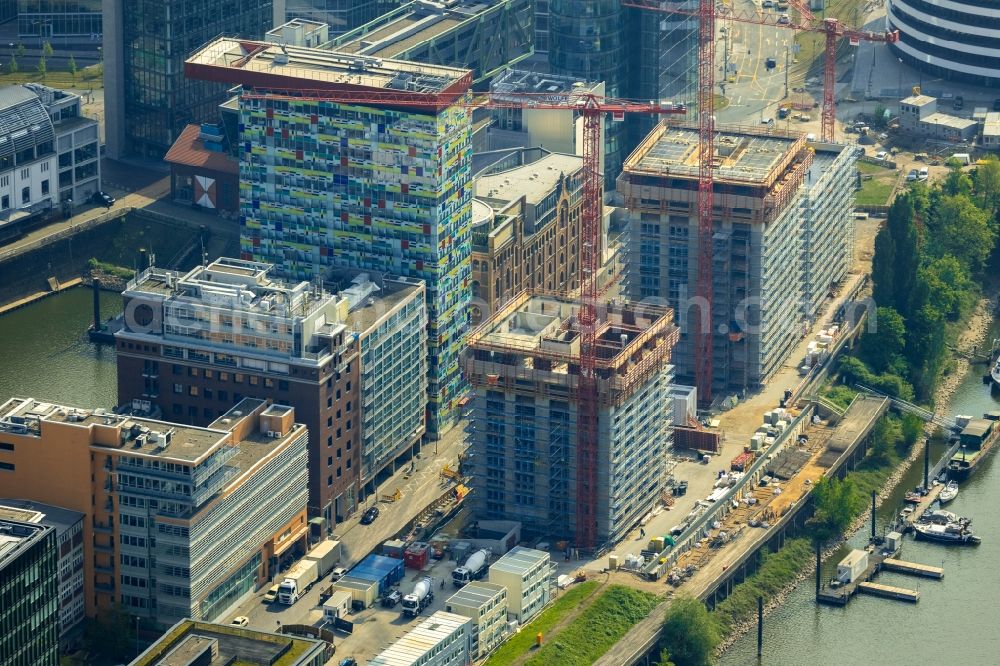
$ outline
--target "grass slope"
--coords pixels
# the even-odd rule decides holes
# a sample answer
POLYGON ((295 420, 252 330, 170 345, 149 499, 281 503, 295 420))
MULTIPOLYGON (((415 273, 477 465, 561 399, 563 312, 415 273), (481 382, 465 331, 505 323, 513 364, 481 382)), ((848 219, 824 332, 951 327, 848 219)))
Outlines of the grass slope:
POLYGON ((540 666, 548 664, 558 664, 562 666, 586 666, 593 663, 630 630, 632 626, 647 616, 660 601, 655 595, 619 585, 612 585, 576 619, 547 643, 525 663, 529 666, 540 666))

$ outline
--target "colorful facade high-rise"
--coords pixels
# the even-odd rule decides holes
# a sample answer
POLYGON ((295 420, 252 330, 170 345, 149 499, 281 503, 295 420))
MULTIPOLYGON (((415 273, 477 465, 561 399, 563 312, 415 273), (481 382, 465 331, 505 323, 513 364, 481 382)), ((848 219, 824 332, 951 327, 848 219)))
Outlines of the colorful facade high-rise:
POLYGON ((347 55, 323 50, 219 39, 200 50, 186 62, 187 76, 244 85, 240 103, 241 250, 244 258, 273 263, 287 276, 306 279, 330 267, 348 267, 418 278, 426 282, 428 311, 428 435, 437 437, 457 420, 458 404, 466 391, 457 360, 468 325, 471 266, 471 112, 462 104, 471 84, 471 73, 467 70, 347 55), (392 105, 376 98, 387 93, 413 97, 415 106, 392 105), (355 96, 350 104, 323 100, 335 91, 355 96))

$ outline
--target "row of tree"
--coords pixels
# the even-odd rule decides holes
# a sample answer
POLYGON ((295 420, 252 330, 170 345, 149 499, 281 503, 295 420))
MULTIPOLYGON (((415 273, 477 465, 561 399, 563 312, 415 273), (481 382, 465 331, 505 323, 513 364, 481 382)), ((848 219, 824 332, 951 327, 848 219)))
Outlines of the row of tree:
POLYGON ((929 401, 946 357, 946 324, 960 321, 975 302, 979 283, 995 257, 1000 206, 1000 161, 993 157, 977 167, 971 175, 953 163, 946 179, 930 187, 918 181, 892 203, 887 221, 876 237, 872 270, 873 296, 877 306, 877 321, 863 337, 857 357, 843 357, 840 368, 844 381, 867 383, 906 400, 929 401))

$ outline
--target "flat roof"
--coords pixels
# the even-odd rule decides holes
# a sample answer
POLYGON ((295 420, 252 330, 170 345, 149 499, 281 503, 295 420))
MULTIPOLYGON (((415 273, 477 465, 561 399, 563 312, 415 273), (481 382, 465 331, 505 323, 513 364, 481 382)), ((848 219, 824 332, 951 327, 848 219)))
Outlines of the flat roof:
POLYGON ((345 322, 348 329, 361 333, 367 331, 400 304, 417 296, 426 285, 422 280, 398 276, 382 276, 365 271, 345 270, 333 270, 328 277, 327 286, 337 292, 340 297, 347 298, 349 303, 349 313, 345 322), (377 283, 369 278, 379 279, 377 283))
POLYGON ((471 82, 471 71, 463 69, 371 57, 320 49, 222 37, 210 42, 197 51, 185 61, 185 75, 191 78, 225 82, 267 89, 345 89, 349 88, 398 90, 420 93, 442 93, 459 84, 471 82))
POLYGON ((12 498, 0 498, 0 517, 8 519, 21 520, 27 522, 35 522, 54 527, 59 534, 73 527, 84 519, 84 514, 73 510, 29 500, 12 498), (16 518, 12 513, 16 512, 30 517, 24 518, 16 518))
POLYGON ((915 106, 923 106, 929 103, 936 101, 936 98, 921 94, 907 97, 901 100, 901 104, 905 104, 915 106))
POLYGON ((536 566, 540 563, 551 559, 548 552, 528 548, 520 546, 517 546, 510 551, 490 566, 490 571, 497 571, 517 574, 521 574, 526 571, 536 566))
MULTIPOLYGON (((761 131, 719 129, 715 137, 715 153, 718 166, 714 169, 716 181, 729 180, 765 185, 783 163, 804 144, 804 137, 761 131)), ((677 176, 683 178, 698 178, 699 134, 696 127, 661 126, 664 130, 655 138, 647 139, 626 162, 626 171, 644 172, 667 176, 677 176)))
POLYGON ((558 153, 551 153, 531 163, 503 171, 479 176, 476 181, 476 196, 488 200, 509 202, 524 196, 528 204, 537 205, 557 187, 563 176, 568 176, 583 169, 583 158, 578 156, 558 153))
POLYGON ((183 657, 177 650, 189 656, 212 640, 218 640, 219 653, 218 658, 211 661, 211 665, 248 661, 252 663, 279 663, 290 666, 310 663, 325 652, 325 642, 316 639, 259 631, 247 628, 184 619, 178 622, 129 665, 134 666, 170 665, 185 662, 174 660, 174 656, 183 657))
POLYGON ((410 2, 332 40, 328 46, 342 52, 387 57, 397 57, 414 47, 445 34, 471 19, 475 19, 483 13, 503 4, 506 0, 455 0, 442 4, 426 1, 410 2))
POLYGON ((578 87, 590 92, 599 92, 600 83, 587 83, 576 77, 565 76, 514 69, 509 69, 496 77, 491 84, 491 93, 495 95, 534 93, 558 93, 569 92, 578 87))
POLYGON ((507 591, 504 586, 493 583, 482 581, 473 581, 462 588, 446 600, 448 605, 458 605, 475 608, 480 608, 488 604, 499 595, 507 591))
POLYGON ((462 629, 466 625, 470 623, 470 619, 459 615, 442 611, 437 611, 377 656, 368 661, 368 666, 411 666, 440 643, 462 629))
POLYGON ((36 523, 14 520, 0 519, 0 570, 20 556, 24 549, 30 547, 33 541, 44 536, 45 532, 54 528, 36 523))
POLYGON ((939 112, 935 112, 923 118, 920 122, 924 123, 949 127, 955 129, 965 129, 977 125, 976 121, 970 119, 962 118, 939 112))

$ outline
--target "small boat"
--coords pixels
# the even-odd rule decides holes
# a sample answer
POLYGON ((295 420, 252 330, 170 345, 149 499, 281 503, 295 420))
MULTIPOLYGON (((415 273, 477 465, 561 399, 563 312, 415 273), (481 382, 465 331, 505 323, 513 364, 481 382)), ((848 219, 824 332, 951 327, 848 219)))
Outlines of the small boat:
POLYGON ((953 500, 957 497, 959 490, 957 483, 954 481, 950 481, 944 489, 940 493, 938 498, 939 502, 943 505, 953 500))
POLYGON ((972 530, 968 526, 954 523, 941 524, 931 523, 915 523, 913 527, 917 539, 922 539, 942 543, 960 545, 977 545, 981 542, 981 538, 973 534, 972 530))
POLYGON ((951 523, 967 526, 971 524, 972 520, 949 511, 941 509, 926 511, 921 518, 919 522, 926 523, 933 523, 945 525, 951 523))
POLYGON ((914 491, 910 491, 905 494, 904 499, 905 503, 915 504, 919 504, 923 499, 924 495, 914 491))
POLYGON ((1000 418, 1000 413, 990 412, 983 415, 983 419, 970 419, 963 427, 959 435, 960 451, 954 454, 947 464, 948 474, 951 479, 959 481, 968 478, 991 451, 1000 434, 1000 426, 996 426, 1000 418))
POLYGON ((906 507, 900 511, 899 517, 905 521, 911 517, 914 512, 914 507, 906 507))

